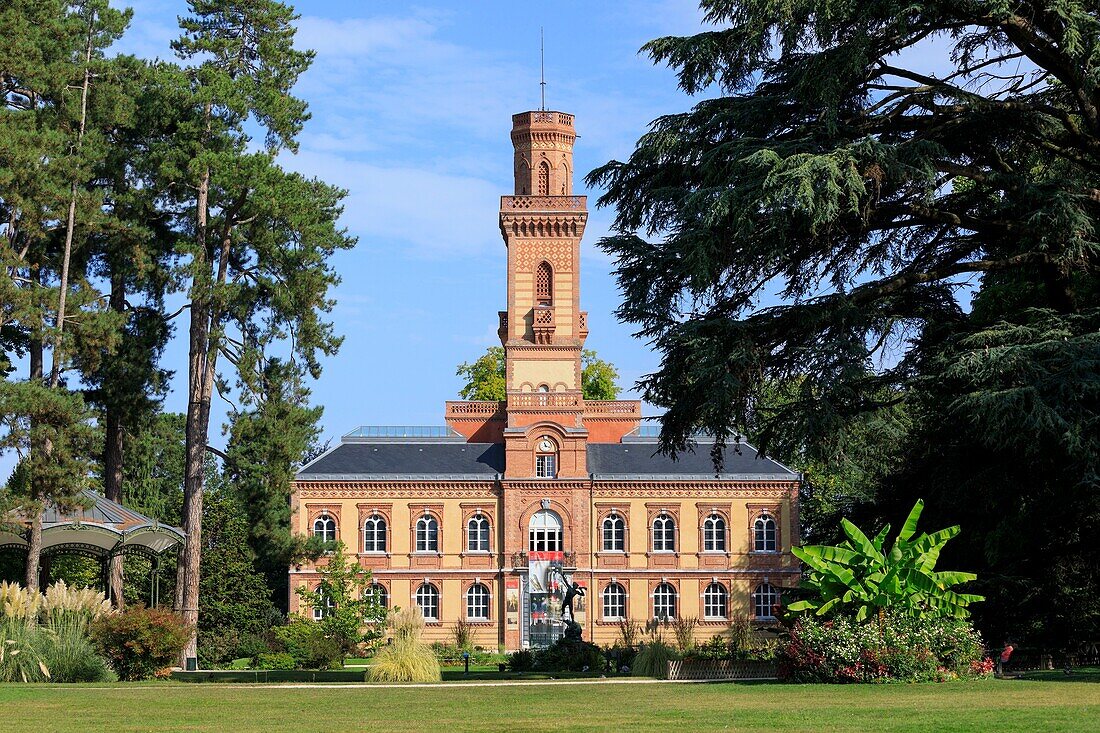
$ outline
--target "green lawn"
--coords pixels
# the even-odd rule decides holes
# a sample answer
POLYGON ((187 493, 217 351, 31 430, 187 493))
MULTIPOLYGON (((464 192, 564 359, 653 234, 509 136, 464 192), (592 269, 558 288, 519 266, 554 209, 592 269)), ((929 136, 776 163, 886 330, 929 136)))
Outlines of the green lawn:
POLYGON ((761 684, 570 684, 482 687, 455 684, 440 688, 381 688, 373 687, 304 689, 229 685, 160 683, 102 686, 18 685, 0 686, 0 731, 110 730, 115 731, 164 730, 225 731, 442 730, 609 730, 870 731, 1100 731, 1100 685, 1087 682, 991 681, 961 683, 875 686, 844 686, 761 684))

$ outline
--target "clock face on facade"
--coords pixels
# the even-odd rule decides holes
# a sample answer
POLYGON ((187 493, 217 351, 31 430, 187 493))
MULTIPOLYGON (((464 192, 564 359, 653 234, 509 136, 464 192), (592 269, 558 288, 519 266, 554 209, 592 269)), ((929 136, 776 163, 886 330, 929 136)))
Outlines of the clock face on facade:
POLYGON ((538 445, 538 451, 548 453, 554 451, 554 445, 549 438, 543 437, 538 445))

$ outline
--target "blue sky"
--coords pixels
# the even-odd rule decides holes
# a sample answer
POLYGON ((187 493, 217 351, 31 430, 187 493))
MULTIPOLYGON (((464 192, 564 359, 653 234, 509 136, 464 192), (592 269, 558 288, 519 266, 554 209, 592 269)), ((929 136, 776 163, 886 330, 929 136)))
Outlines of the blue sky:
MULTIPOLYGON (((636 53, 643 42, 658 36, 698 31, 700 14, 693 0, 651 0, 639 2, 463 2, 300 2, 298 46, 317 50, 317 59, 300 81, 296 92, 308 101, 312 117, 301 136, 301 152, 282 161, 284 165, 349 189, 343 223, 359 240, 356 249, 338 255, 335 264, 343 278, 332 319, 345 340, 339 355, 324 362, 324 375, 313 386, 314 402, 324 406, 323 436, 335 439, 359 424, 443 425, 443 400, 456 398, 460 384, 454 369, 496 343, 497 311, 505 307, 505 251, 496 222, 500 195, 511 192, 510 114, 539 107, 539 28, 545 27, 547 107, 576 114, 579 135, 575 153, 577 177, 608 160, 627 156, 652 118, 688 108, 690 100, 677 90, 673 74, 636 53)), ((619 300, 609 261, 594 244, 608 229, 612 213, 593 210, 582 246, 582 303, 591 318, 588 345, 619 367, 626 392, 639 377, 657 367, 657 356, 611 315, 619 300)), ((116 49, 146 57, 171 57, 169 42, 178 35, 176 16, 186 13, 186 0, 144 0, 125 4, 134 8, 133 26, 116 49)), ((178 332, 164 365, 177 371, 166 409, 182 411, 187 352, 178 332)), ((224 411, 211 422, 211 443, 220 444, 224 411)), ((576 181, 576 192, 599 195, 576 181)))

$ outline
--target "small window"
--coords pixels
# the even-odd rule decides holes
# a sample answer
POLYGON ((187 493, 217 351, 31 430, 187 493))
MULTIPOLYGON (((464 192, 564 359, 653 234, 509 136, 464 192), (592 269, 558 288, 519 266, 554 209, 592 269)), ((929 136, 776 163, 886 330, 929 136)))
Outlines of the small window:
POLYGON ((326 542, 336 541, 336 524, 334 519, 327 515, 322 515, 315 520, 313 524, 313 535, 326 542))
POLYGON ((671 552, 675 551, 675 521, 670 515, 662 514, 657 516, 654 520, 652 528, 652 546, 654 552, 671 552))
POLYGON ((774 618, 775 610, 780 601, 780 592, 768 583, 763 583, 757 587, 753 595, 753 599, 754 614, 756 618, 769 619, 774 618))
POLYGON ((469 552, 488 552, 490 548, 490 528, 488 520, 483 515, 476 515, 468 521, 467 529, 468 539, 467 548, 469 552))
POLYGON ((721 584, 717 582, 712 582, 706 588, 704 592, 704 618, 708 620, 723 620, 727 618, 728 608, 728 593, 725 587, 721 584))
POLYGON ((718 514, 712 514, 705 519, 703 524, 704 544, 704 551, 711 552, 724 552, 726 549, 726 524, 724 519, 718 514))
POLYGON ((758 552, 773 552, 777 551, 777 541, 776 522, 770 515, 764 514, 756 519, 754 525, 754 550, 758 552))
POLYGON ((553 271, 551 265, 547 262, 543 260, 539 265, 536 271, 535 279, 536 285, 536 298, 538 305, 544 306, 548 306, 552 305, 553 299, 553 271))
POLYGON ((606 552, 622 552, 625 548, 625 521, 617 513, 604 518, 602 525, 602 549, 606 552))
POLYGON ((472 620, 489 620, 490 616, 489 612, 490 606, 490 594, 488 589, 484 584, 476 583, 468 589, 466 596, 467 619, 472 620))
POLYGON ((319 597, 320 602, 312 608, 312 618, 319 621, 331 615, 335 609, 335 605, 332 599, 324 592, 319 585, 315 590, 319 597))
POLYGON ((387 527, 385 519, 378 515, 373 515, 365 521, 364 528, 364 538, 363 551, 366 553, 380 553, 386 551, 386 539, 387 527))
POLYGON ((416 528, 416 552, 438 552, 438 522, 433 516, 424 516, 417 521, 416 528))
POLYGON ((541 454, 536 456, 536 478, 547 478, 551 479, 556 477, 556 456, 552 454, 541 454))
POLYGON ((549 180, 550 174, 550 169, 548 164, 546 161, 542 161, 539 165, 538 170, 537 189, 538 195, 545 196, 549 195, 550 184, 549 180))
POLYGON ((655 588, 653 596, 653 602, 654 618, 660 620, 674 619, 676 616, 676 592, 672 585, 664 581, 655 588))
POLYGON ((364 600, 372 600, 378 605, 384 608, 388 608, 389 602, 388 594, 385 587, 379 583, 373 583, 364 591, 364 600))
POLYGON ((439 621, 439 592, 437 588, 430 583, 425 583, 420 586, 416 592, 415 599, 417 605, 420 609, 425 620, 430 621, 439 621))
POLYGON ((626 616, 626 593, 624 587, 615 581, 607 585, 603 592, 603 619, 610 621, 623 620, 626 616))

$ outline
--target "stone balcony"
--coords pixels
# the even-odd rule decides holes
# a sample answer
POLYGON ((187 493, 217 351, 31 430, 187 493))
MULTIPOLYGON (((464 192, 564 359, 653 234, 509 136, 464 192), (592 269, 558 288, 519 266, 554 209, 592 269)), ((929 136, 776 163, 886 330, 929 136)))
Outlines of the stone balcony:
POLYGON ((528 195, 524 196, 501 196, 501 212, 518 211, 586 211, 586 196, 573 196, 569 195, 561 196, 528 195))
POLYGON ((532 322, 535 344, 548 344, 552 343, 555 330, 555 315, 553 306, 539 305, 533 311, 532 322))

